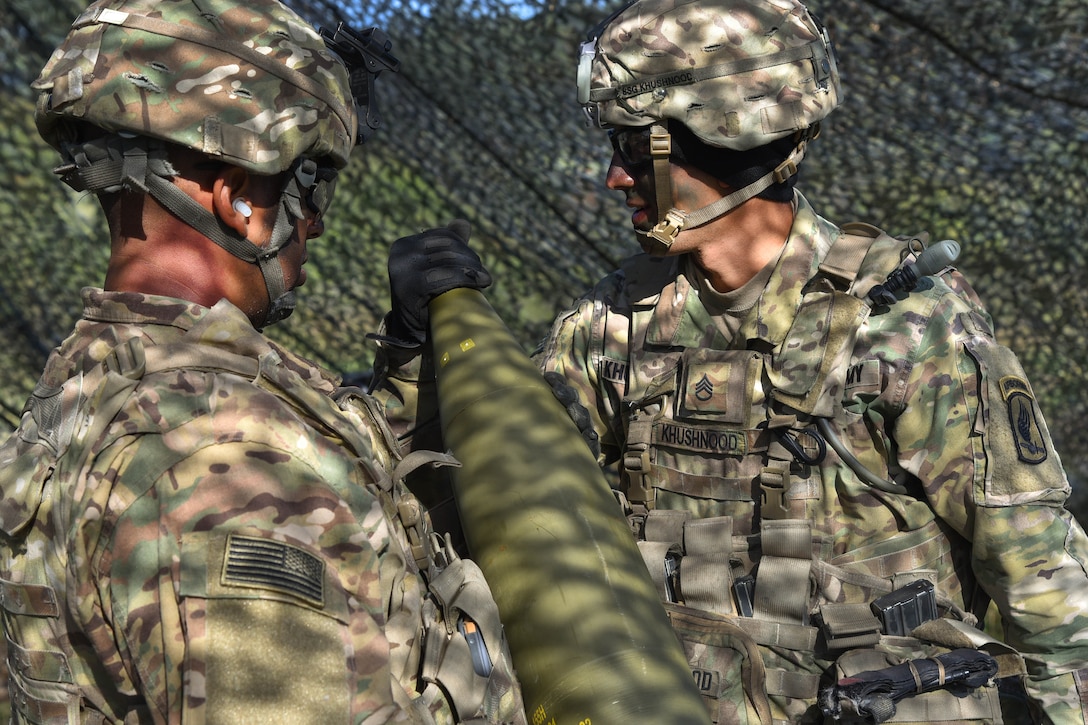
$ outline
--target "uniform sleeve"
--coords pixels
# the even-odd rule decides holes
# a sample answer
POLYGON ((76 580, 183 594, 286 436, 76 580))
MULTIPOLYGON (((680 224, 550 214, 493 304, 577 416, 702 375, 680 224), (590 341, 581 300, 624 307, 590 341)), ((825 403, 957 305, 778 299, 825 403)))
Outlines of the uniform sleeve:
POLYGON ((122 669, 160 722, 194 721, 283 723, 388 722, 399 713, 390 672, 390 644, 383 629, 391 584, 405 568, 398 552, 389 548, 389 531, 379 502, 367 493, 346 456, 319 436, 305 436, 305 429, 282 428, 276 441, 224 441, 201 447, 155 474, 156 463, 185 437, 178 430, 167 440, 133 444, 102 474, 113 479, 99 540, 84 541, 99 583, 94 612, 88 612, 95 647, 107 657, 116 639, 116 667, 122 669), (292 448, 320 455, 292 455, 292 448))
POLYGON ((368 392, 383 405, 385 419, 399 437, 413 434, 419 426, 438 428, 434 402, 435 388, 433 365, 429 360, 424 366, 424 353, 418 354, 402 353, 383 342, 377 345, 372 377, 368 392), (419 407, 422 399, 425 408, 432 408, 421 412, 419 407))
POLYGON ((1024 655, 1028 667, 1029 691, 1057 722, 1068 722, 1071 712, 1077 711, 1076 723, 1082 720, 1077 670, 1088 665, 1088 538, 1064 506, 1070 487, 1026 375, 1012 351, 996 342, 989 321, 978 309, 949 294, 940 299, 922 335, 904 387, 903 410, 893 429, 900 465, 921 480, 935 512, 970 543, 973 574, 1000 610, 1007 641, 1024 655))
POLYGON ((602 390, 597 367, 592 360, 592 345, 594 338, 594 326, 601 323, 594 315, 595 302, 587 298, 557 317, 548 336, 534 354, 533 359, 543 372, 556 372, 563 376, 568 384, 578 393, 579 400, 588 410, 593 428, 598 435, 601 446, 600 463, 606 465, 615 462, 622 453, 623 435, 618 422, 619 401, 612 396, 609 389, 602 390))

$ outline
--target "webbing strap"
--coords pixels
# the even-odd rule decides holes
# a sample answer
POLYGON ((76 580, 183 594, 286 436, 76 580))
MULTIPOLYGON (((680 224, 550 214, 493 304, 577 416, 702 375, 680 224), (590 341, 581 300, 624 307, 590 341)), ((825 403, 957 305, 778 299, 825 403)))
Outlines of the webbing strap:
POLYGON ((120 186, 124 177, 124 161, 117 159, 112 160, 102 160, 88 166, 62 167, 68 181, 77 191, 88 190, 107 190, 111 187, 120 186), (79 183, 70 183, 77 180, 79 183))
POLYGON ((809 593, 809 579, 812 557, 812 538, 810 521, 800 519, 768 520, 761 521, 763 555, 759 563, 753 609, 755 618, 776 622, 796 624, 807 624, 809 593))
POLYGON ((8 653, 8 662, 15 674, 21 677, 58 683, 73 683, 72 671, 65 654, 59 651, 28 650, 8 637, 7 641, 8 653))
POLYGON ((13 712, 18 712, 20 717, 13 718, 12 722, 21 722, 34 723, 38 725, 68 725, 79 720, 69 720, 69 709, 68 702, 59 702, 42 700, 28 694, 21 687, 15 686, 10 693, 13 712))
POLYGON ((648 418, 630 421, 626 446, 622 462, 624 478, 627 485, 626 495, 629 501, 645 505, 648 509, 653 507, 655 496, 652 484, 650 482, 650 448, 652 432, 652 419, 648 418))
MULTIPOLYGON (((721 501, 752 502, 752 493, 746 486, 739 485, 735 479, 726 478, 716 474, 705 475, 689 473, 672 468, 655 464, 651 466, 656 488, 691 497, 721 501)), ((750 432, 750 439, 757 436, 759 432, 750 432)))
POLYGON ((834 282, 839 289, 844 290, 848 289, 858 275, 865 257, 873 243, 875 237, 864 234, 844 232, 832 245, 826 256, 819 266, 819 271, 834 282))
POLYGON ((733 522, 731 516, 689 520, 684 527, 684 538, 685 556, 681 563, 681 586, 686 606, 723 615, 733 614, 732 591, 732 573, 730 564, 733 522))
POLYGON ((655 510, 647 513, 644 528, 644 537, 647 541, 683 544, 685 524, 693 517, 690 512, 679 510, 655 510))
POLYGON ((746 617, 738 617, 732 621, 742 629, 758 644, 764 646, 782 648, 797 651, 810 652, 814 650, 818 636, 818 630, 813 627, 772 622, 746 617))
POLYGON ((797 699, 811 700, 817 697, 819 686, 819 675, 790 671, 767 667, 766 669, 765 686, 767 694, 797 699))
POLYGON ((653 178, 655 189, 655 200, 658 218, 650 237, 656 240, 666 248, 670 247, 678 231, 683 228, 683 213, 673 208, 673 193, 671 179, 671 136, 668 131, 666 123, 658 123, 651 126, 650 148, 652 161, 653 178), (661 233, 660 228, 668 228, 668 233, 661 233), (679 221, 674 219, 677 212, 681 215, 679 221))
POLYGON ((821 606, 820 614, 823 621, 828 649, 841 650, 859 647, 870 647, 876 645, 880 640, 881 621, 874 615, 868 603, 829 603, 821 606))
POLYGON ((58 617, 60 612, 55 592, 51 587, 42 585, 22 584, 0 579, 0 607, 11 614, 44 617, 58 617))
POLYGON ((986 690, 980 689, 970 696, 962 697, 943 689, 912 696, 895 702, 895 722, 931 723, 936 722, 974 723, 997 722, 1000 715, 999 701, 996 692, 996 687, 991 687, 986 690))

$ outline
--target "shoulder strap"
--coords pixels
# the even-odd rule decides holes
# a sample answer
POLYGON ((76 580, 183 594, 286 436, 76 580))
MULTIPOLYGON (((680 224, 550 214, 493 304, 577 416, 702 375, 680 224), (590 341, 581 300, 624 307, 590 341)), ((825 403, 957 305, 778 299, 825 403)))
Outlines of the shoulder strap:
POLYGON ((831 247, 828 253, 819 266, 819 272, 829 279, 840 289, 847 290, 853 284, 873 243, 882 233, 878 228, 859 222, 851 222, 842 227, 843 234, 831 247))
POLYGON ((884 279, 899 263, 904 243, 873 226, 857 221, 842 226, 842 232, 819 265, 817 278, 809 284, 793 322, 769 369, 775 399, 796 411, 817 417, 831 417, 835 401, 841 396, 846 381, 838 379, 845 374, 857 331, 871 310, 864 299, 869 290, 884 279))

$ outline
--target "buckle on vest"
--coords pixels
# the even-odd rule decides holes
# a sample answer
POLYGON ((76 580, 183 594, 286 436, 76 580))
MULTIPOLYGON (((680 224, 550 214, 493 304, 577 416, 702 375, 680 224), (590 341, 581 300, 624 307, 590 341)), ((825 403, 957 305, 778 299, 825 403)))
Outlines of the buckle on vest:
POLYGON ((397 505, 397 512, 406 532, 413 558, 421 570, 427 572, 432 559, 431 542, 427 534, 428 528, 421 503, 415 497, 402 499, 397 505))
POLYGON ((645 443, 636 443, 628 446, 623 459, 623 468, 627 478, 628 488, 626 495, 630 502, 651 505, 655 497, 652 486, 647 483, 651 467, 649 445, 645 443))
POLYGON ((764 519, 784 519, 789 517, 785 497, 787 484, 789 480, 789 471, 772 467, 765 467, 760 474, 761 501, 760 517, 764 519))

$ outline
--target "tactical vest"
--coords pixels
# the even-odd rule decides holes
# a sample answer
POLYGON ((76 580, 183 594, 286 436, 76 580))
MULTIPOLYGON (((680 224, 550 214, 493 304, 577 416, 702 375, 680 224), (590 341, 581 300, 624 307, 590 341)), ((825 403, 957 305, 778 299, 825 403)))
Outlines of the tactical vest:
MULTIPOLYGON (((954 544, 939 522, 880 542, 868 551, 836 552, 828 523, 821 521, 821 498, 838 495, 835 482, 842 474, 883 480, 891 476, 880 450, 845 451, 841 443, 844 427, 867 425, 844 414, 842 400, 860 389, 879 392, 880 376, 875 361, 853 360, 854 344, 871 311, 864 296, 902 262, 909 240, 895 239, 869 225, 851 224, 831 246, 797 302, 795 314, 763 319, 751 314, 735 339, 747 341, 754 325, 770 325, 759 337, 773 343, 753 349, 728 345, 683 348, 647 342, 654 305, 634 305, 627 334, 600 338, 598 378, 623 387, 623 447, 619 496, 647 564, 690 656, 694 674, 716 722, 811 722, 823 672, 835 662, 840 677, 930 655, 952 646, 983 647, 1000 658, 1003 676, 1024 671, 1017 654, 973 627, 976 617, 958 607, 944 586, 960 595, 954 544), (870 603, 917 581, 931 582, 943 617, 926 631, 933 641, 887 634, 870 603), (853 455, 865 462, 847 466, 842 459, 853 455)), ((940 690, 902 702, 891 722, 1002 722, 995 687, 983 687, 962 698, 940 690)), ((609 329, 607 306, 596 305, 593 331, 609 329)), ((888 480, 892 495, 910 495, 888 480)), ((798 263, 808 273, 813 257, 798 263)))
MULTIPOLYGON (((351 451, 382 508, 394 547, 400 547, 407 567, 400 578, 424 577, 428 595, 421 601, 394 592, 394 605, 384 629, 390 642, 414 644, 390 648, 390 672, 419 677, 416 696, 394 681, 393 698, 414 723, 433 723, 434 702, 445 699, 460 723, 525 723, 524 710, 495 603, 479 568, 432 534, 428 514, 403 484, 403 476, 421 465, 457 465, 449 456, 410 454, 388 473, 383 466, 398 463, 398 447, 374 400, 355 389, 344 389, 334 400, 307 386, 289 383, 287 371, 274 351, 256 359, 183 342, 145 347, 135 338, 119 346, 92 373, 76 375, 59 388, 36 387, 27 404, 19 428, 0 448, 0 525, 8 551, 0 565, 0 604, 7 641, 13 721, 47 725, 70 725, 114 721, 129 724, 151 722, 151 715, 141 698, 124 699, 117 692, 101 690, 91 699, 78 683, 97 682, 108 688, 108 679, 86 657, 79 632, 70 630, 63 571, 51 571, 36 551, 47 545, 34 522, 49 521, 65 503, 66 482, 72 481, 94 452, 111 444, 102 436, 144 377, 173 370, 200 370, 241 376, 274 393, 327 436, 334 436, 351 451), (372 446, 340 411, 351 405, 380 432, 388 449, 377 464, 372 459, 372 446), (107 701, 114 712, 108 715, 91 706, 92 700, 107 701)), ((142 474, 152 481, 189 453, 180 450, 175 457, 153 461, 142 474)))

